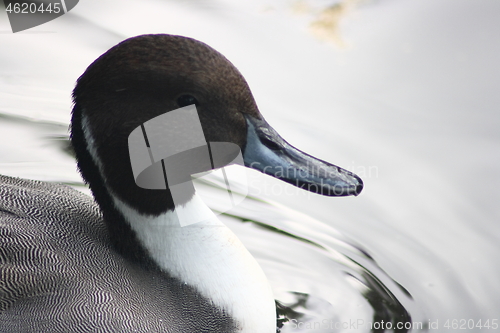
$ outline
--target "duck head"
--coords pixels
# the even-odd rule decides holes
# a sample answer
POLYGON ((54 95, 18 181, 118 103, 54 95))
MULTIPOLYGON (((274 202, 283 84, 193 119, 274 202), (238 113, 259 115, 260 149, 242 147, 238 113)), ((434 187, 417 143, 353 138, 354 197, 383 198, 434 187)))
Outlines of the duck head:
POLYGON ((129 39, 115 46, 92 63, 78 81, 74 93, 74 106, 72 120, 72 141, 77 155, 78 165, 84 178, 89 184, 101 207, 106 200, 101 193, 110 192, 130 206, 144 214, 158 215, 190 200, 195 190, 186 192, 183 198, 176 198, 175 204, 168 189, 162 191, 145 189, 136 185, 130 161, 128 139, 131 132, 147 121, 170 111, 194 104, 207 142, 230 142, 241 148, 245 165, 309 191, 330 196, 358 195, 364 187, 361 179, 349 171, 313 157, 288 144, 265 120, 258 108, 247 83, 238 70, 222 55, 204 43, 186 37, 167 35, 145 35, 129 39))

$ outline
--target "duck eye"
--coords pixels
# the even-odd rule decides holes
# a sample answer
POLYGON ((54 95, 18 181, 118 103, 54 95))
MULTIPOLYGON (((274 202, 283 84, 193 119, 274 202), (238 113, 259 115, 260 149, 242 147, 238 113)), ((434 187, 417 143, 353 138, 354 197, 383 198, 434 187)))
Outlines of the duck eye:
POLYGON ((177 104, 181 107, 187 106, 192 104, 199 105, 199 103, 196 98, 191 95, 185 94, 187 95, 181 95, 177 100, 177 104))

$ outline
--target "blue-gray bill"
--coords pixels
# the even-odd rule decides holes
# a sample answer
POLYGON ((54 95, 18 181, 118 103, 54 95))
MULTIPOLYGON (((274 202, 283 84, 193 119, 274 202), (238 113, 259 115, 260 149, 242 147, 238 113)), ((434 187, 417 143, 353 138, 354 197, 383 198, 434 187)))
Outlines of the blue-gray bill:
POLYGON ((245 165, 308 191, 328 196, 342 196, 357 195, 363 190, 363 182, 358 176, 351 172, 302 152, 288 143, 264 120, 260 120, 246 115, 248 128, 247 141, 243 156, 245 165))

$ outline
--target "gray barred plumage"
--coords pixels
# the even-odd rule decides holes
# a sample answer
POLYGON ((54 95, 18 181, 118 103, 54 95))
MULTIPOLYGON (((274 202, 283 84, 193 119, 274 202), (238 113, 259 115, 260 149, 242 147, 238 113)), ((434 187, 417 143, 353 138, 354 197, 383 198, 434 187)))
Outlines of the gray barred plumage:
POLYGON ((67 186, 9 177, 0 175, 0 333, 76 332, 234 332, 232 320, 211 306, 192 289, 159 272, 148 272, 130 263, 111 249, 106 228, 98 207, 92 198, 67 186), (191 317, 202 320, 179 320, 191 317))

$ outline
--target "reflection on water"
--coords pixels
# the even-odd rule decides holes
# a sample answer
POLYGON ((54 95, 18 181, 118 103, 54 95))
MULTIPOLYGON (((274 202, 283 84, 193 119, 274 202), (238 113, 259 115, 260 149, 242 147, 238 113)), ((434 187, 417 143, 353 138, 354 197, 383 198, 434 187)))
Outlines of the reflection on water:
POLYGON ((60 182, 72 184, 77 184, 82 182, 75 172, 75 164, 72 151, 68 139, 68 125, 54 122, 33 119, 20 115, 0 113, 0 138, 2 142, 0 146, 1 157, 0 164, 0 173, 7 175, 13 175, 25 178, 60 182))

